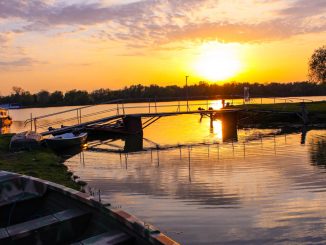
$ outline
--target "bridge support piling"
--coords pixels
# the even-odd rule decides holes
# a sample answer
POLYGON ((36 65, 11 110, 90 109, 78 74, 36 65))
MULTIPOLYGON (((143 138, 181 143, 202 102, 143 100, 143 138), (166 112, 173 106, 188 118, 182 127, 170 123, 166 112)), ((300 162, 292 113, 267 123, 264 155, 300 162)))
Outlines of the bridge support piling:
POLYGON ((142 121, 140 116, 127 116, 123 118, 123 120, 125 128, 126 131, 131 134, 142 134, 143 132, 142 125, 142 121))
POLYGON ((237 132, 237 128, 238 116, 236 112, 232 113, 228 113, 222 114, 221 121, 222 119, 222 129, 223 141, 227 141, 232 140, 232 142, 238 140, 237 132))
POLYGON ((210 113, 210 126, 211 130, 213 127, 213 123, 214 117, 213 113, 210 113))

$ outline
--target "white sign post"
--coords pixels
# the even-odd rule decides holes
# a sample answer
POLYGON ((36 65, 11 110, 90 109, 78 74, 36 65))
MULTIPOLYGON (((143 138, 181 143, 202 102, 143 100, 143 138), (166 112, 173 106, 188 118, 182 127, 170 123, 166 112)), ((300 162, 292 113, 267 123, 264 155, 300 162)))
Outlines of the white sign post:
POLYGON ((244 87, 244 103, 250 102, 249 87, 244 87))

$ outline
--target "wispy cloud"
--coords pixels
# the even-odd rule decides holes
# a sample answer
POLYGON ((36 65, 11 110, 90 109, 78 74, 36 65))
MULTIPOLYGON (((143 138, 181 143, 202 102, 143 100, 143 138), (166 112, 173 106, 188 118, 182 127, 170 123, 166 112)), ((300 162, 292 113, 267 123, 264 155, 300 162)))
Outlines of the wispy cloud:
POLYGON ((19 68, 29 68, 37 64, 46 64, 46 62, 44 62, 38 61, 28 57, 23 57, 25 58, 22 58, 14 60, 10 60, 2 61, 0 59, 0 69, 3 70, 9 70, 19 68))
POLYGON ((315 0, 311 1, 301 0, 282 1, 278 0, 267 0, 263 1, 249 0, 240 1, 236 0, 154 0, 132 1, 113 1, 115 4, 106 4, 102 0, 86 2, 75 0, 68 4, 63 1, 50 0, 0 0, 0 18, 20 20, 27 24, 12 27, 12 31, 25 33, 37 31, 49 36, 51 32, 60 35, 67 35, 81 31, 88 38, 103 40, 117 41, 130 47, 166 44, 183 40, 191 41, 212 39, 227 42, 260 42, 286 38, 300 34, 326 31, 326 19, 324 15, 326 11, 326 0, 315 0))
POLYGON ((299 34, 326 30, 326 21, 324 16, 318 16, 326 11, 326 2, 322 0, 307 1, 301 0, 291 1, 281 9, 274 11, 274 18, 264 21, 258 20, 254 22, 246 17, 237 16, 235 11, 249 6, 253 9, 258 6, 275 5, 275 1, 265 1, 258 3, 252 0, 242 1, 227 1, 230 7, 227 12, 223 6, 226 1, 208 0, 154 0, 146 0, 124 4, 107 6, 100 2, 87 3, 77 2, 69 5, 51 1, 31 0, 27 1, 21 0, 0 0, 0 18, 20 18, 29 23, 19 31, 45 31, 50 27, 59 29, 65 26, 85 26, 89 29, 93 28, 99 38, 107 38, 111 40, 126 41, 137 41, 155 43, 163 43, 187 39, 201 39, 213 38, 225 41, 236 41, 240 42, 270 40, 287 37, 299 34), (237 6, 237 9, 232 9, 232 4, 237 6), (314 24, 308 21, 314 18, 314 24), (97 24, 105 24, 98 28, 97 24))

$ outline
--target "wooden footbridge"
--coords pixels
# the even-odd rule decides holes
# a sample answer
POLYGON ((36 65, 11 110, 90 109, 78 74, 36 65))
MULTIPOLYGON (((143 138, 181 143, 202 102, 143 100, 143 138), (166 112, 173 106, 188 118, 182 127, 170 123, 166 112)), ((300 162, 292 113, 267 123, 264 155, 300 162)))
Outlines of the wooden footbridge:
POLYGON ((158 120, 163 117, 185 114, 198 114, 202 116, 209 116, 212 120, 216 117, 224 115, 233 115, 240 111, 240 109, 232 108, 221 108, 222 105, 215 105, 208 101, 192 101, 162 102, 158 105, 155 101, 149 101, 148 103, 130 104, 124 102, 124 100, 112 100, 104 104, 100 104, 78 107, 45 115, 34 117, 31 115, 30 119, 25 121, 25 125, 30 125, 30 129, 40 133, 44 136, 52 134, 58 134, 97 125, 102 126, 108 125, 106 126, 114 125, 118 120, 127 119, 131 119, 127 123, 131 124, 126 128, 132 133, 136 130, 141 131, 158 120), (146 120, 141 120, 142 118, 146 118, 146 120))

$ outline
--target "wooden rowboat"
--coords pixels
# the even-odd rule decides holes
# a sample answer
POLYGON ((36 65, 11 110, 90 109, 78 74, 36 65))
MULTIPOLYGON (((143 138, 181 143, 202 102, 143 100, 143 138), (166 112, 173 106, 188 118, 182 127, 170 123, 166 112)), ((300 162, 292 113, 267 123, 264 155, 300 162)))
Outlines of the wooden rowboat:
POLYGON ((151 225, 146 224, 133 216, 119 209, 115 209, 96 201, 88 195, 57 184, 32 177, 17 174, 4 171, 0 171, 0 245, 19 244, 128 244, 178 245, 179 244, 163 234, 151 225))

